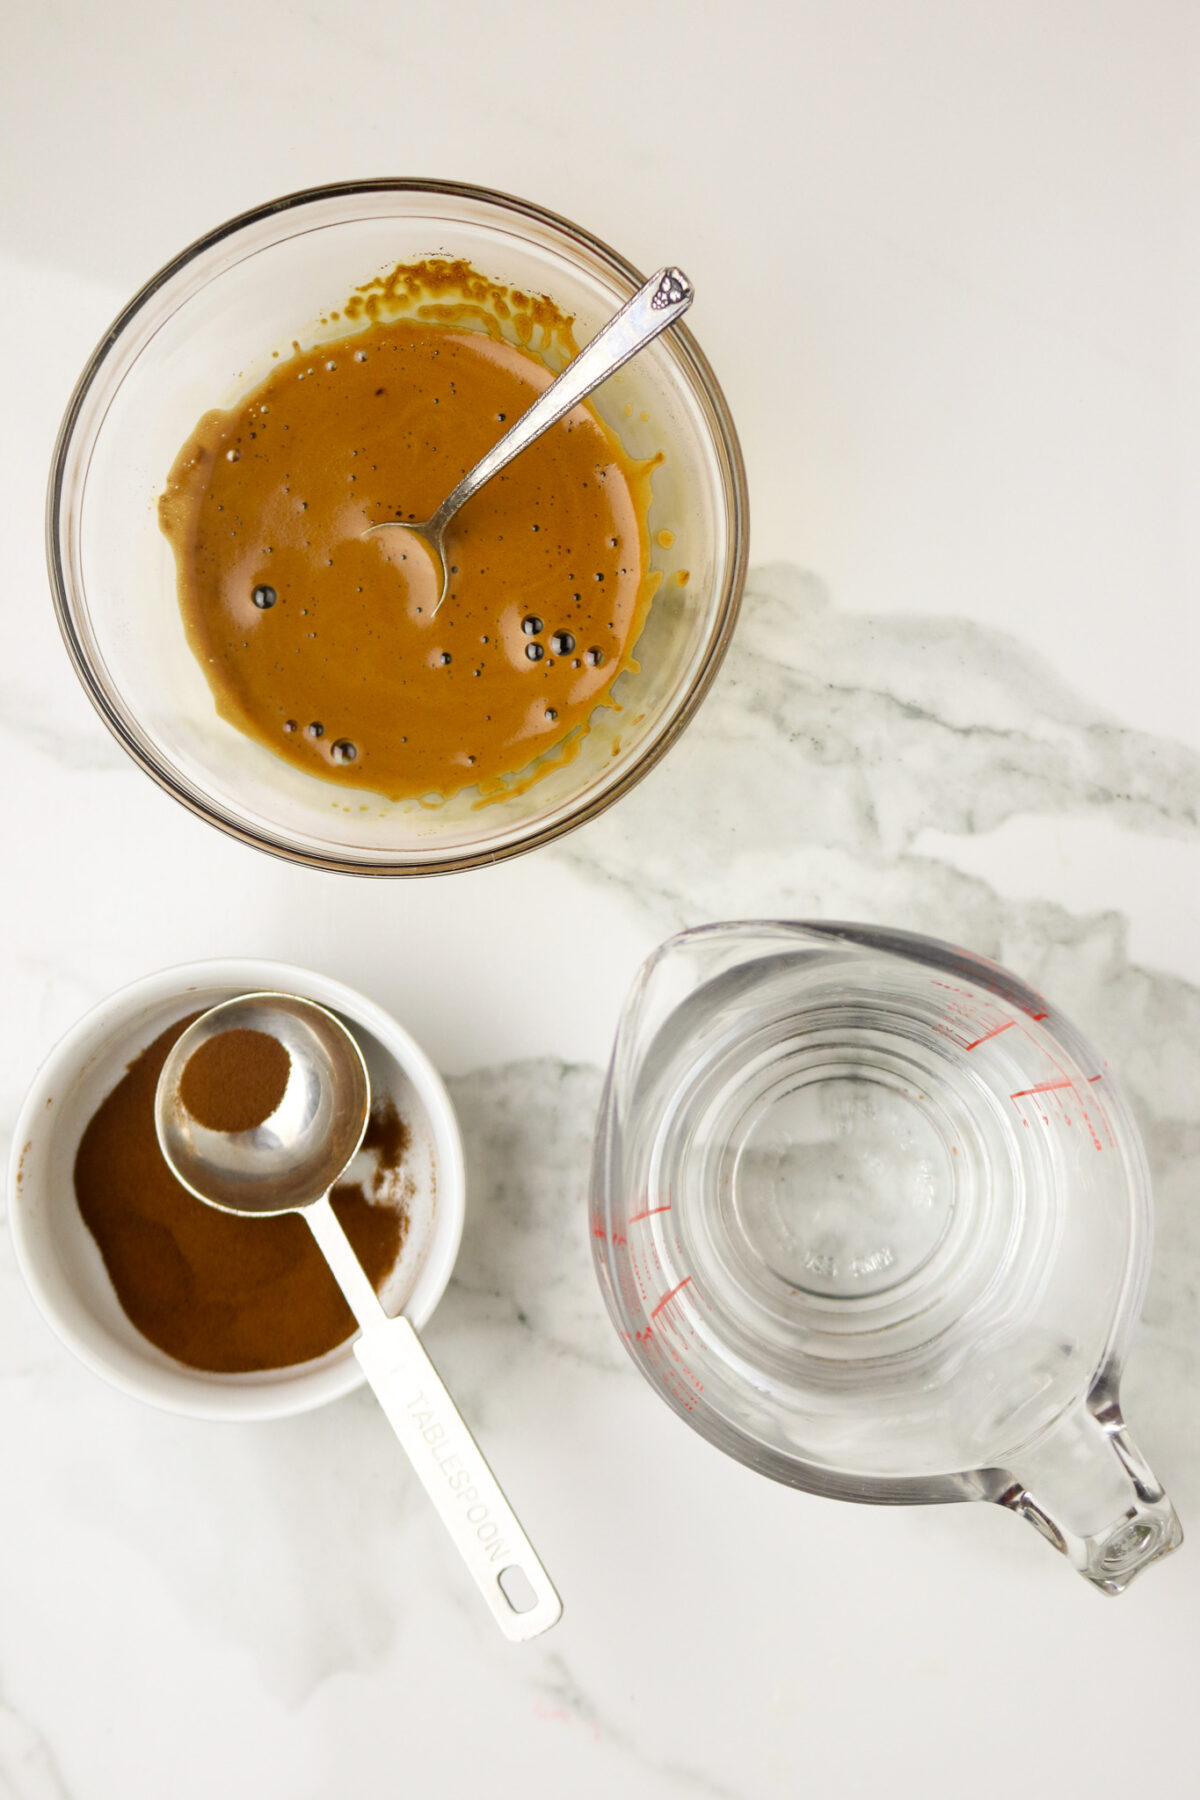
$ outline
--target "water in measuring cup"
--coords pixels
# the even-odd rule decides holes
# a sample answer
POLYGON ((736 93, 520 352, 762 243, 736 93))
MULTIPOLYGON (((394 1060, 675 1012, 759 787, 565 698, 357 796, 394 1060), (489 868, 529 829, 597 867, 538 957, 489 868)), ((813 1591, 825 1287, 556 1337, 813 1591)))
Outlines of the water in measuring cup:
POLYGON ((1095 1069, 1044 1024, 1045 1014, 934 968, 856 947, 832 945, 753 960, 723 973, 688 997, 657 1032, 640 1066, 625 1152, 640 1198, 628 1230, 631 1280, 668 1311, 646 1310, 669 1383, 683 1384, 688 1369, 706 1407, 779 1449, 844 1472, 901 1477, 997 1464, 1074 1404, 1102 1356, 1128 1231, 1124 1178, 1095 1069))

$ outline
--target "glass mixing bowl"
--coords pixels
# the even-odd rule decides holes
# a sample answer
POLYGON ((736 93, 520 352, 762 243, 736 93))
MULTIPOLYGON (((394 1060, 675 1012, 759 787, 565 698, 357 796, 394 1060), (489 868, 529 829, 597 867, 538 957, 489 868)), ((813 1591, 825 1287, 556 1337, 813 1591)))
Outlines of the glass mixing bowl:
POLYGON ((486 805, 468 791, 434 807, 337 787, 287 764, 218 717, 208 684, 184 637, 171 552, 157 525, 156 501, 177 452, 205 410, 236 404, 299 339, 307 348, 346 334, 346 321, 329 318, 355 288, 401 264, 429 258, 464 259, 501 284, 550 297, 576 320, 577 339, 585 343, 642 282, 643 276, 607 246, 570 223, 523 201, 465 185, 379 179, 303 191, 241 215, 194 244, 148 282, 106 333, 72 396, 55 450, 48 499, 48 557, 56 609, 75 668, 103 719, 132 757, 182 804, 245 842, 313 866, 380 875, 433 873, 485 864, 551 840, 601 810, 645 773, 686 725, 716 673, 738 613, 747 554, 747 497, 739 445, 721 391, 691 334, 678 327, 661 337, 593 396, 592 403, 635 458, 663 452, 649 521, 655 558, 667 576, 686 568, 686 586, 667 578, 654 600, 636 652, 640 668, 624 672, 573 757, 486 805), (673 535, 669 551, 656 544, 659 531, 673 535))

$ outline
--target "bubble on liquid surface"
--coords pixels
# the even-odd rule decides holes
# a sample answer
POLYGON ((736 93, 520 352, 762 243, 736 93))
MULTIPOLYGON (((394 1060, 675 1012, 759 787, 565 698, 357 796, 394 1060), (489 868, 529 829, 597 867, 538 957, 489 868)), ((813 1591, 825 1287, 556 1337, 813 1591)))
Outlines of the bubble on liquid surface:
POLYGON ((543 647, 540 643, 532 642, 527 645, 525 654, 528 660, 532 662, 540 661, 544 656, 545 652, 543 647))
POLYGON ((306 731, 308 736, 315 740, 321 739, 324 735, 325 729, 323 723, 317 721, 313 721, 307 726, 306 731))
POLYGON ((522 620, 522 632, 529 636, 535 636, 544 630, 544 621, 536 615, 528 614, 522 620))
POLYGON ((576 640, 569 631, 563 630, 555 633, 550 640, 550 647, 555 655, 567 656, 574 650, 576 640))
POLYGON ((587 665, 593 667, 601 666, 604 662, 605 658, 603 650, 598 647, 591 647, 584 653, 584 660, 587 665))
POLYGON ((268 584, 260 583, 253 588, 251 597, 254 605, 261 610, 267 610, 276 604, 278 597, 276 590, 268 584))
POLYGON ((358 752, 357 746, 350 740, 345 738, 335 741, 331 748, 331 755, 334 762, 340 764, 348 764, 357 760, 358 752))

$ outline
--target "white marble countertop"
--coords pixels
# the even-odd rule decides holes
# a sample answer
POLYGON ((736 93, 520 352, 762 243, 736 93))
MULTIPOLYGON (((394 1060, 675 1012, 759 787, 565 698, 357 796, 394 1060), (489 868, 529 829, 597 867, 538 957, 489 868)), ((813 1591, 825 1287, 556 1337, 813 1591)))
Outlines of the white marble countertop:
POLYGON ((1160 1233, 1145 1317, 1124 1390, 1131 1427, 1185 1520, 1199 1530, 1200 761, 1197 459, 1200 19, 1170 0, 982 6, 935 0, 567 7, 215 0, 203 9, 65 1, 9 11, 3 72, 0 290, 7 396, 0 450, 6 532, 0 1134, 44 1052, 90 1003, 142 972, 207 955, 279 956, 339 975, 395 1011, 451 1077, 472 1164, 468 1227, 456 1276, 426 1335, 565 1595, 562 1626, 524 1650, 500 1641, 367 1394, 285 1424, 215 1427, 157 1414, 109 1390, 70 1358, 37 1316, 0 1234, 0 1794, 11 1800, 336 1800, 362 1793, 675 1797, 1125 1795, 1148 1777, 1169 1795, 1192 1787, 1200 1566, 1193 1543, 1113 1602, 1097 1597, 1020 1522, 995 1508, 853 1509, 774 1486, 712 1450, 664 1408, 625 1359, 589 1266, 584 1196, 591 1121, 620 996, 643 954, 679 923, 774 913, 878 920, 945 935, 1013 965, 1084 1026, 1126 1082, 1154 1164, 1160 1233), (351 174, 442 174, 526 195, 585 224, 645 268, 676 258, 698 285, 693 320, 741 426, 753 498, 752 580, 727 672, 685 740, 633 796, 558 847, 487 873, 400 885, 318 876, 256 856, 187 815, 121 757, 75 683, 52 621, 40 546, 43 480, 59 415, 79 366, 121 302, 169 255, 222 218, 274 194, 351 174))

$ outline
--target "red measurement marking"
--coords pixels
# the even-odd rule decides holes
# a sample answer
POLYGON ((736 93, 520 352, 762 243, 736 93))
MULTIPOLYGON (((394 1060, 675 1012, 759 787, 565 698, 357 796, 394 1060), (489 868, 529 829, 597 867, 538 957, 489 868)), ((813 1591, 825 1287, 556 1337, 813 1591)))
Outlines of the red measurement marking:
POLYGON ((651 1313, 651 1320, 655 1319, 658 1315, 692 1278, 688 1276, 682 1280, 660 1300, 651 1313))
POLYGON ((1071 1080, 1067 1078, 1043 1082, 1025 1090, 1020 1090, 1009 1096, 1014 1099, 1031 1095, 1070 1088, 1074 1085, 1071 1080))
POLYGON ((965 1046, 968 1052, 973 1050, 983 1043, 995 1037, 1013 1026, 1017 1021, 1010 1019, 995 1027, 973 1042, 965 1046))
POLYGON ((596 1238, 604 1240, 607 1234, 602 1224, 596 1224, 593 1228, 592 1235, 596 1238))
POLYGON ((1035 1022, 1043 1020, 1049 1015, 1044 1010, 1039 1012, 1029 1014, 1030 1018, 1035 1022))
POLYGON ((655 1215, 665 1213, 671 1210, 671 1203, 645 1210, 637 1215, 631 1215, 629 1222, 632 1223, 640 1221, 655 1215))
POLYGON ((1102 1075, 1100 1073, 1088 1078, 1089 1083, 1095 1083, 1102 1079, 1102 1075))

